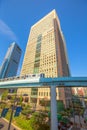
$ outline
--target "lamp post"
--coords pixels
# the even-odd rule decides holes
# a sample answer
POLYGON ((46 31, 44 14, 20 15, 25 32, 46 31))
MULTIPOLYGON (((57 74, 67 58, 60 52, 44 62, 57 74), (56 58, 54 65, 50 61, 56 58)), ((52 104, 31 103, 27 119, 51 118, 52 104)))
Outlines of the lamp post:
POLYGON ((12 121, 14 111, 15 107, 16 99, 17 94, 16 96, 17 91, 16 89, 16 91, 14 101, 14 105, 13 103, 11 114, 9 123, 8 128, 8 130, 10 130, 12 121))

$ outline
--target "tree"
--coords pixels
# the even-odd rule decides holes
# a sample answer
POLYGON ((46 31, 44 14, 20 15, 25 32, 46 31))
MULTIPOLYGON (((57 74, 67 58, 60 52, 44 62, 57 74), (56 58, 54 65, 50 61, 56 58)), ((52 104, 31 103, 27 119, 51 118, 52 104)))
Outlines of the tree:
POLYGON ((47 102, 47 98, 43 98, 40 102, 40 104, 42 107, 43 105, 46 112, 47 105, 48 107, 50 103, 49 102, 48 100, 47 102))
POLYGON ((2 98, 0 99, 5 100, 6 100, 8 95, 8 90, 4 91, 4 93, 2 94, 2 98))
POLYGON ((30 120, 30 125, 33 130, 50 130, 49 126, 46 121, 46 117, 48 117, 44 114, 42 113, 38 114, 40 113, 34 113, 30 120))

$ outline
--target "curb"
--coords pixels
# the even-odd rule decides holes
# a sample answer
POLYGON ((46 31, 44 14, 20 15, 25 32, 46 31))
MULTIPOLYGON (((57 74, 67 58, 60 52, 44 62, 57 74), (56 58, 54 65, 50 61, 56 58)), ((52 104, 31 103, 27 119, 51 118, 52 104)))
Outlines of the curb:
MULTIPOLYGON (((12 125, 18 130, 22 130, 22 129, 12 123, 10 124, 12 125)), ((2 119, 8 123, 10 122, 6 119, 4 118, 3 118, 2 119)))

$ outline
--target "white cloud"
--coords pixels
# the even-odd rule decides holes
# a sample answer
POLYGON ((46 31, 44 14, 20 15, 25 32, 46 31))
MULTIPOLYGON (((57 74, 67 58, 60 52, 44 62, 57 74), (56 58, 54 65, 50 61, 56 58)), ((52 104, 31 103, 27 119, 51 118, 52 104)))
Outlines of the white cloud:
POLYGON ((0 33, 6 36, 12 40, 17 41, 18 41, 17 37, 16 36, 9 26, 3 21, 0 19, 0 33))

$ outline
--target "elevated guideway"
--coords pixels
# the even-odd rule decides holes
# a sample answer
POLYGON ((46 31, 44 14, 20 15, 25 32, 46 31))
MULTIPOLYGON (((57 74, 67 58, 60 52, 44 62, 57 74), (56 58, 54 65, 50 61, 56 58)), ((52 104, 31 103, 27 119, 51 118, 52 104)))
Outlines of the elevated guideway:
POLYGON ((67 87, 87 87, 87 77, 69 77, 55 78, 42 78, 38 77, 28 78, 19 78, 21 77, 17 78, 11 79, 13 78, 4 79, 0 80, 0 88, 20 88, 24 87, 22 88, 27 87, 49 87, 54 85, 60 87, 62 86, 67 87))
POLYGON ((56 87, 87 87, 87 77, 68 77, 56 78, 52 78, 36 77, 31 77, 31 78, 24 76, 26 77, 18 77, 14 78, 14 77, 6 79, 1 79, 0 82, 0 92, 2 89, 17 88, 28 87, 30 88, 35 87, 39 88, 40 87, 50 87, 51 91, 51 130, 58 130, 58 126, 57 113, 56 98, 56 87))

